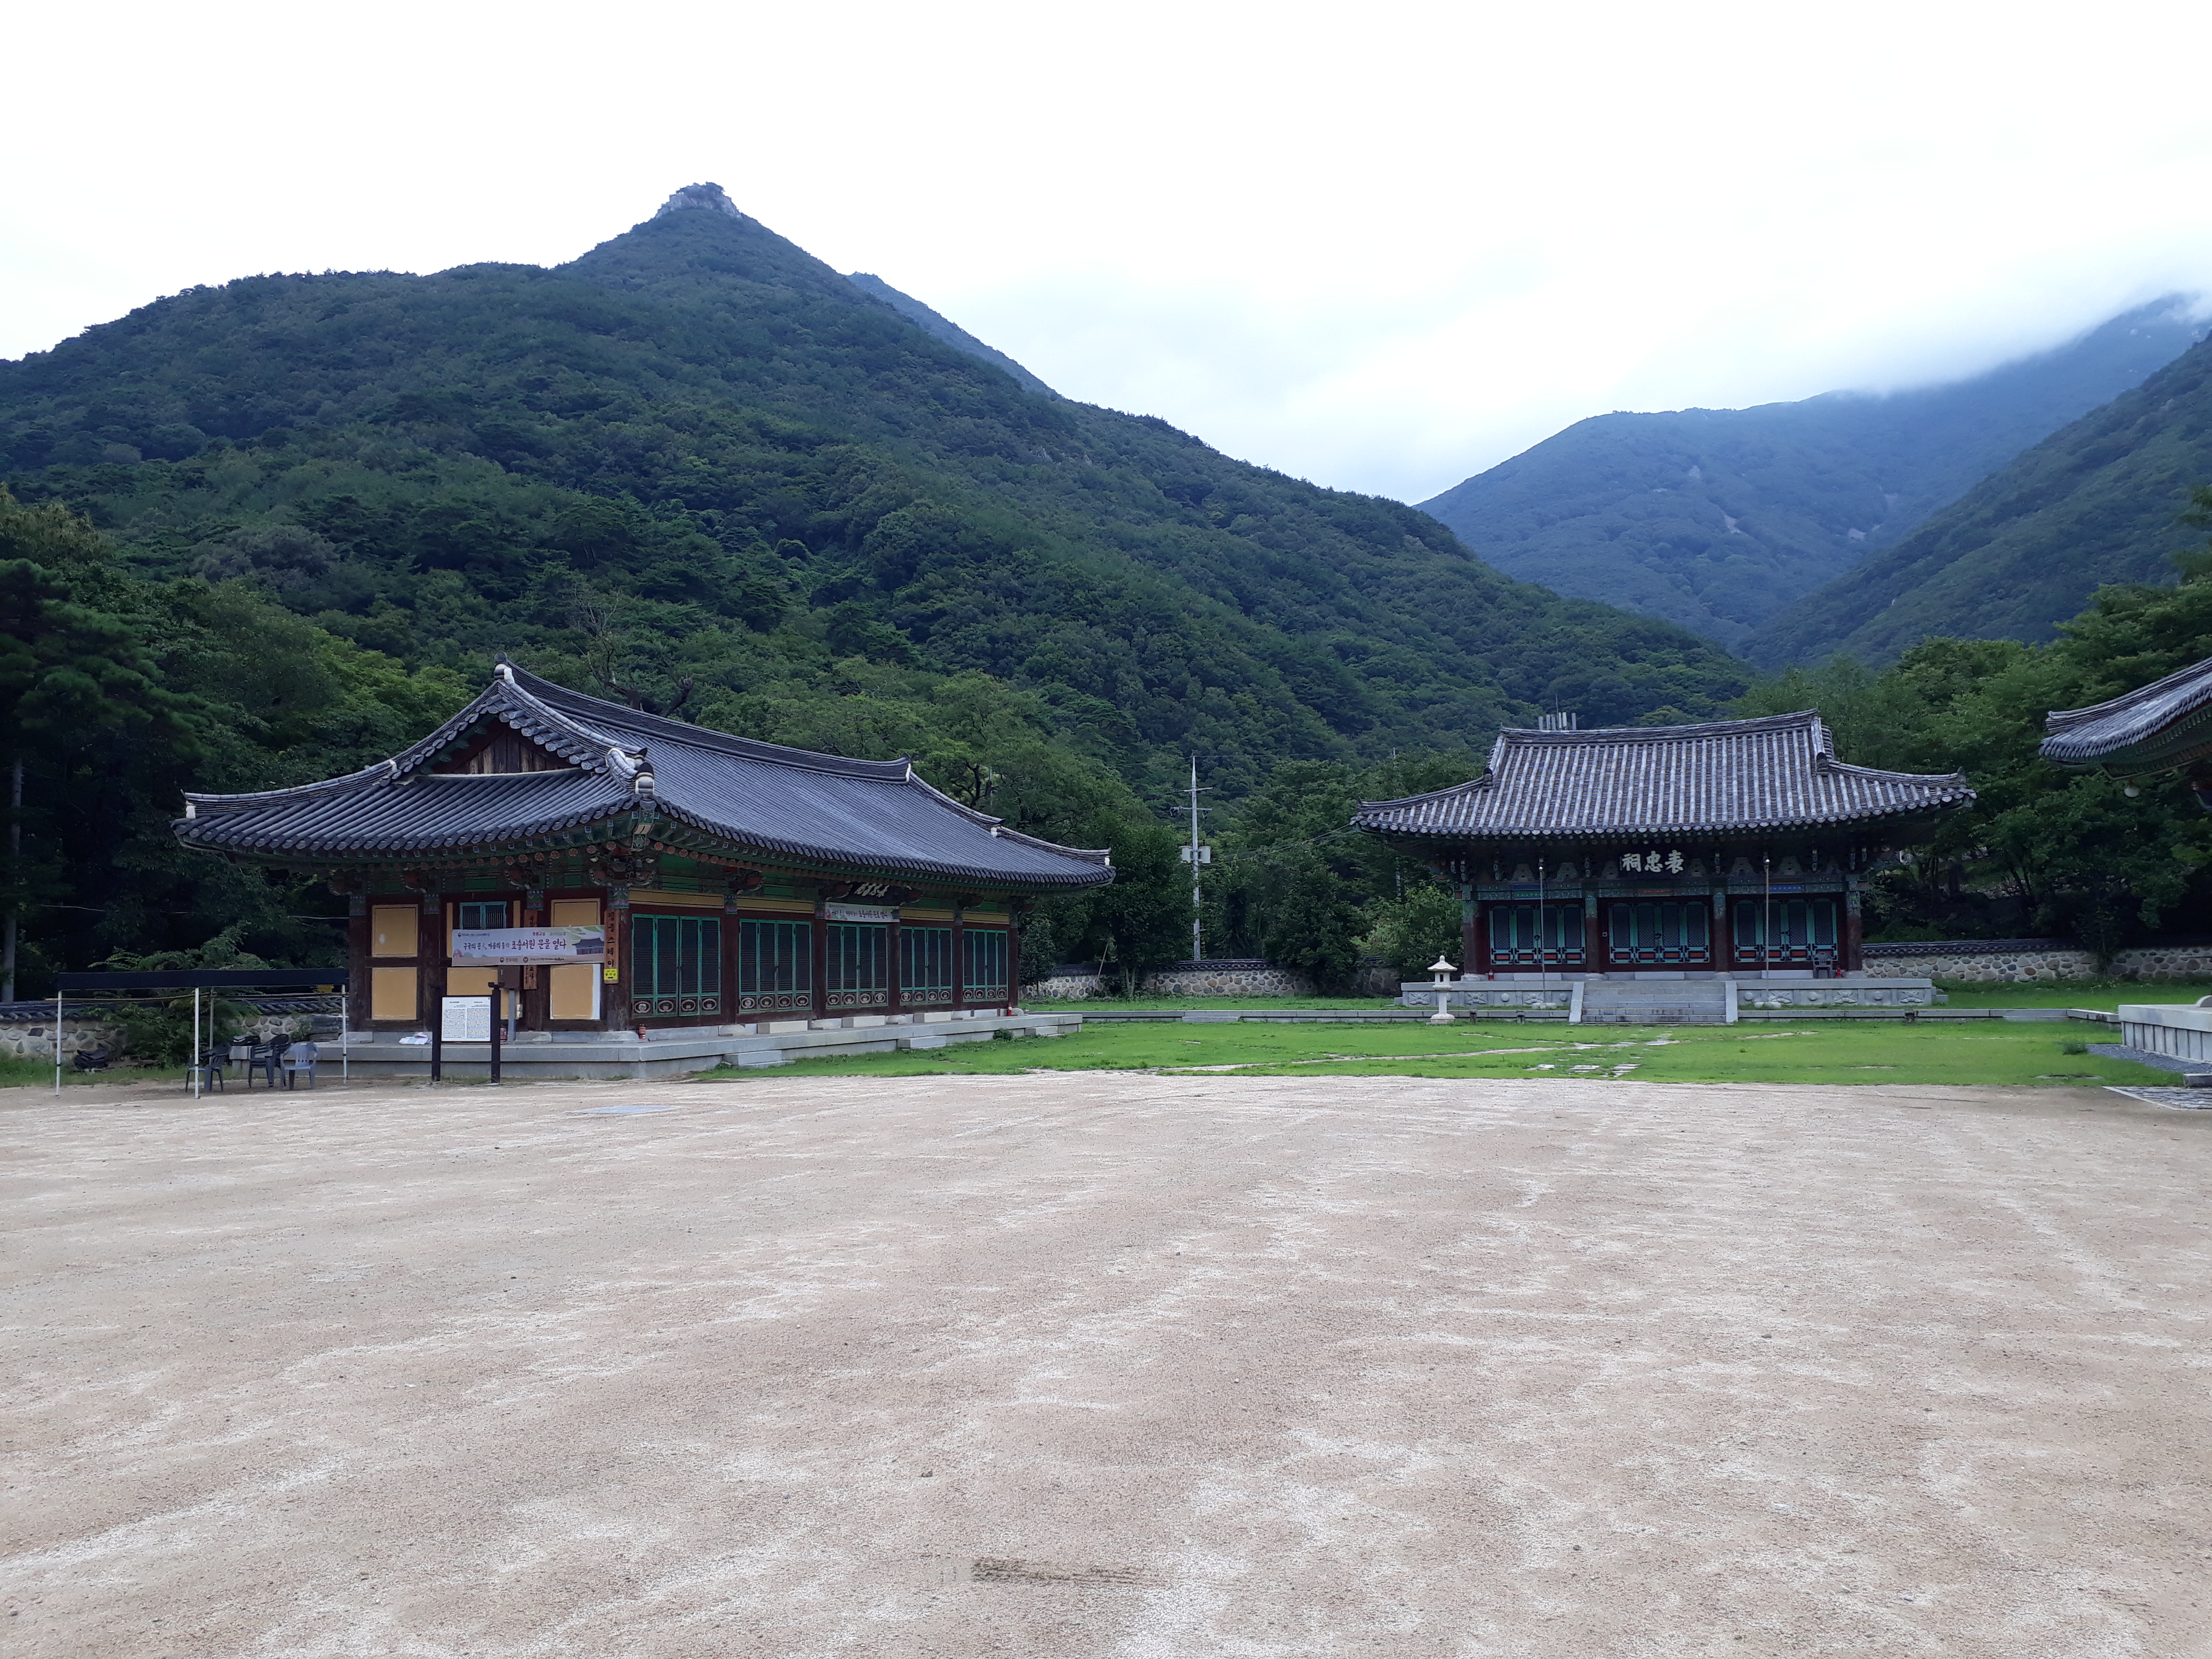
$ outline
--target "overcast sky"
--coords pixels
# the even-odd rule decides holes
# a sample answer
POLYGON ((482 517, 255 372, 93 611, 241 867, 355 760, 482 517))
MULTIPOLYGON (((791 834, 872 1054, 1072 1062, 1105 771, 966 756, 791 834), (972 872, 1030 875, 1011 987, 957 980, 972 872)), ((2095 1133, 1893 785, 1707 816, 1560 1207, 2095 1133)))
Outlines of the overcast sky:
POLYGON ((2197 3, 1594 5, 787 4, 112 4, 19 9, 9 22, 8 161, 0 179, 0 357, 21 356, 177 289, 258 271, 562 262, 644 217, 678 185, 720 181, 744 209, 843 270, 872 270, 1019 359, 1069 396, 1165 417, 1232 454, 1334 486, 1420 500, 1592 412, 1752 403, 1949 378, 2057 341, 2129 304, 2169 290, 2212 290, 2212 6, 2197 3))

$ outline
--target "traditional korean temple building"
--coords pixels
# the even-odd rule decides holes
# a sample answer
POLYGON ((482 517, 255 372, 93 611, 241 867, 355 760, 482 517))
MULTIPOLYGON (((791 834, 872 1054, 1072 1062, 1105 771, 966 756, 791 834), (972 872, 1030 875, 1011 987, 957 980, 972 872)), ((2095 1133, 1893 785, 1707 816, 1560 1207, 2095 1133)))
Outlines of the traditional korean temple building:
POLYGON ((373 1034, 428 1027, 446 995, 487 995, 501 970, 453 961, 457 931, 604 927, 602 961, 506 969, 507 1009, 520 1032, 679 1034, 685 1027, 737 1031, 817 1022, 868 1024, 1012 1006, 1021 981, 1016 916, 1029 898, 1094 887, 1113 879, 1108 852, 1066 848, 1018 832, 932 788, 907 762, 860 762, 740 738, 579 695, 501 662, 491 684, 464 711, 408 750, 346 777, 247 795, 190 794, 174 831, 186 847, 320 877, 348 897, 355 1025, 373 1034))
POLYGON ((1816 711, 1666 728, 1508 730, 1499 734, 1481 777, 1431 794, 1362 805, 1352 820, 1458 882, 1464 906, 1463 969, 1473 975, 1790 975, 1861 972, 1860 882, 1868 871, 1922 835, 1936 815, 1973 799, 1963 776, 1886 773, 1838 761, 1830 732, 1816 711))
POLYGON ((2046 759, 2069 768, 2100 770, 2123 779, 2172 771, 2183 774, 2201 805, 2212 809, 2212 659, 2102 703, 2079 709, 2049 712, 2040 751, 2046 759))

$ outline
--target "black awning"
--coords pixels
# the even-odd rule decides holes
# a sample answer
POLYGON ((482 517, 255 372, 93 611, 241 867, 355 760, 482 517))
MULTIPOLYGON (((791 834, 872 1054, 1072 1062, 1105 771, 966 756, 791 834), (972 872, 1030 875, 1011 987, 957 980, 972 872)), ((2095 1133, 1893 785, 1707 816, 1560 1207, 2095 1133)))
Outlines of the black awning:
POLYGON ((64 972, 56 975, 58 988, 64 992, 189 989, 220 988, 346 987, 349 971, 344 968, 293 969, 283 969, 174 970, 134 972, 64 972))

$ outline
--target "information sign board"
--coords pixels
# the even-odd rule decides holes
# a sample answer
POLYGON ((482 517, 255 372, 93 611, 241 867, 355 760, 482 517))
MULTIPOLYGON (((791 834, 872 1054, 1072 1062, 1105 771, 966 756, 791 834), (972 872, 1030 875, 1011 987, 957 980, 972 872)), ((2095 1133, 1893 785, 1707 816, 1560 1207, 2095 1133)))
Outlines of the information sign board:
POLYGON ((441 1000, 441 1038, 446 1042, 489 1042, 491 1039, 491 1012, 493 999, 488 996, 447 996, 441 1000))

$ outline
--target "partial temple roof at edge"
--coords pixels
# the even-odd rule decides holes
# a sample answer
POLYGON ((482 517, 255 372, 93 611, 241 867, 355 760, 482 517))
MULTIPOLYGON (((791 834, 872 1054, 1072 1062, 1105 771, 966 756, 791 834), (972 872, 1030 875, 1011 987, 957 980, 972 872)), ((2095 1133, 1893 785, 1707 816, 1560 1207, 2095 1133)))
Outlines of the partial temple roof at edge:
POLYGON ((2081 708, 2049 712, 2040 753, 2057 764, 2076 767, 2100 767, 2121 774, 2153 771, 2183 765, 2212 754, 2212 659, 2103 702, 2081 708))

